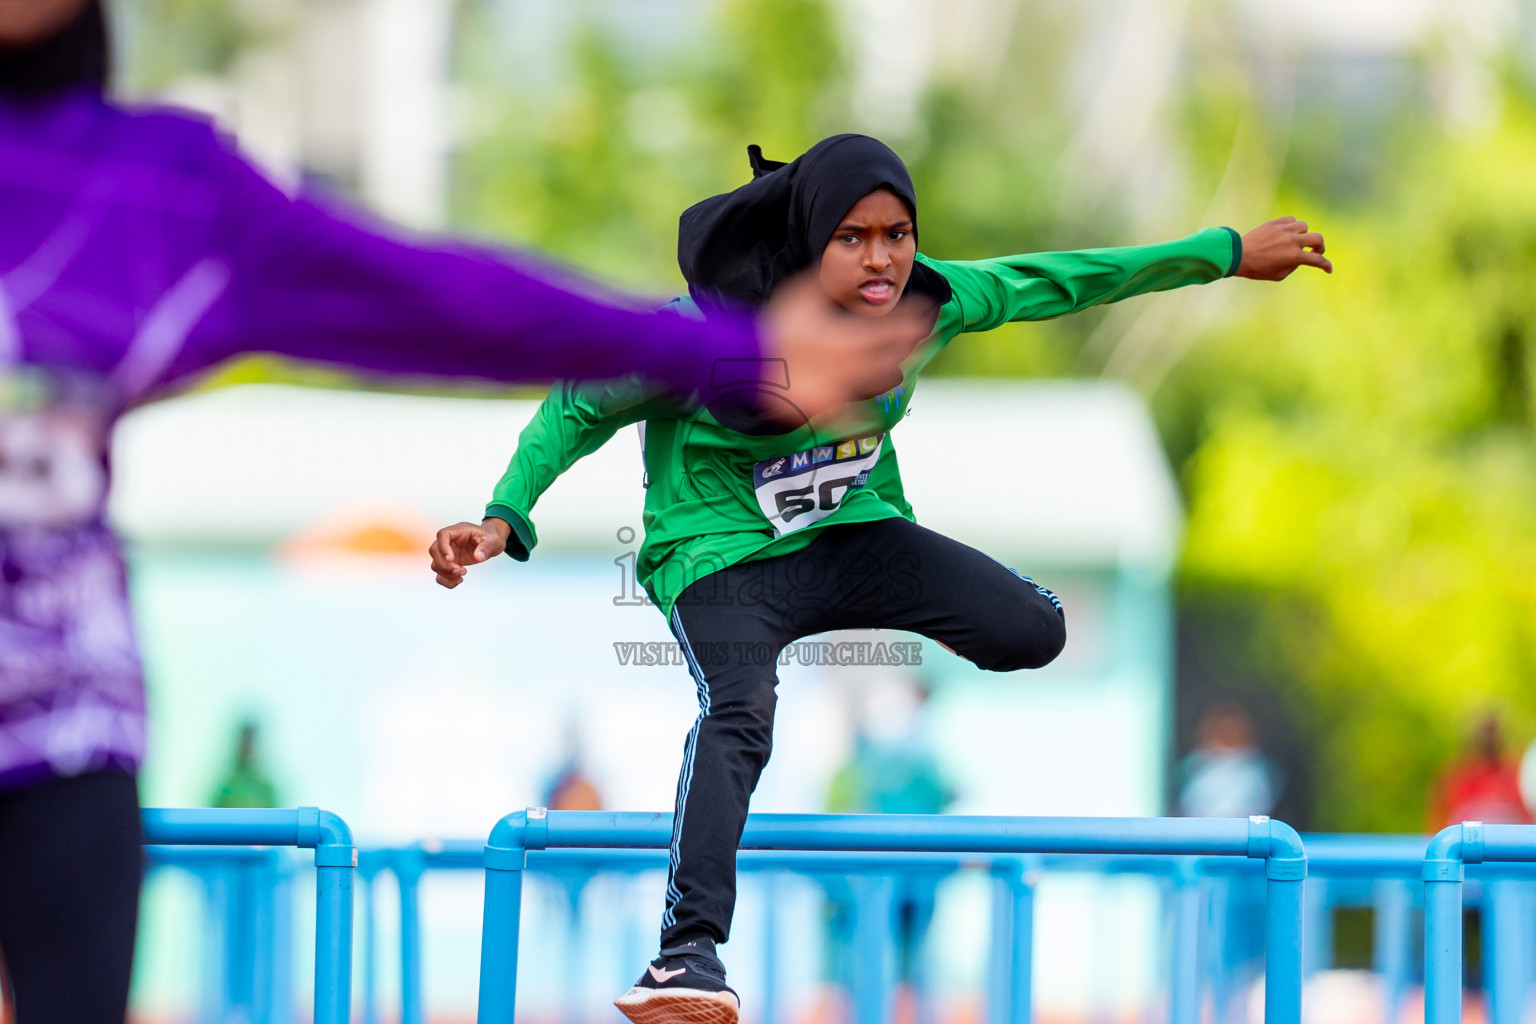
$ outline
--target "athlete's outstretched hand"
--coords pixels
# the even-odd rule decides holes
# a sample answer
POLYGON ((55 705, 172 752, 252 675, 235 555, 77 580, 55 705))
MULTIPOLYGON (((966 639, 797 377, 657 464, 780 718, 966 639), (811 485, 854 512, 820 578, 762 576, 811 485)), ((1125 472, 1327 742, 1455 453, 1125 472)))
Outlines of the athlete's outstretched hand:
POLYGON ((463 522, 439 530, 429 550, 432 568, 440 585, 450 589, 459 585, 467 572, 467 565, 483 562, 503 552, 511 532, 510 524, 495 517, 486 519, 482 524, 463 522))
POLYGON ((931 302, 912 296, 881 317, 854 316, 835 303, 811 275, 804 275, 778 288, 764 310, 761 320, 765 337, 765 358, 783 358, 789 387, 782 397, 807 418, 847 402, 872 398, 902 383, 900 364, 933 329, 936 312, 931 302))
POLYGON ((1322 255, 1326 251, 1322 233, 1309 231, 1307 223, 1289 215, 1262 224, 1242 236, 1242 259, 1235 276, 1259 280, 1276 281, 1285 280, 1298 266, 1307 265, 1317 267, 1328 273, 1332 272, 1332 263, 1322 255))

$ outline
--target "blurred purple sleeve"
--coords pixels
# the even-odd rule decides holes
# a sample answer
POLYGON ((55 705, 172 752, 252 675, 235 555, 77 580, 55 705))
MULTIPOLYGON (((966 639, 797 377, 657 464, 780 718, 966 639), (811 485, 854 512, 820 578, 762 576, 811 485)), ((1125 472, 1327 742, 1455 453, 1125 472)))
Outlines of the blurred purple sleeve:
POLYGON ((205 365, 239 352, 262 351, 382 373, 540 382, 560 378, 611 378, 634 372, 683 391, 706 393, 714 361, 723 358, 757 358, 761 350, 755 325, 745 316, 712 317, 706 321, 624 307, 617 296, 601 294, 592 284, 538 264, 526 256, 425 239, 407 240, 353 212, 307 199, 290 199, 231 151, 226 151, 227 190, 217 217, 230 262, 227 288, 186 355, 205 365))

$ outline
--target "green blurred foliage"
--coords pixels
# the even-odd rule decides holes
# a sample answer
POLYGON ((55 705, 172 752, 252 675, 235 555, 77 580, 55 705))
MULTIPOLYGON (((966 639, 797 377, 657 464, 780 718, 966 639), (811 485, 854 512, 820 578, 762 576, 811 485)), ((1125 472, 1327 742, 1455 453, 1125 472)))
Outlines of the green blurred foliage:
POLYGON ((769 157, 788 159, 825 135, 843 129, 838 31, 820 0, 728 0, 720 14, 686 49, 658 61, 652 53, 637 54, 595 21, 577 35, 563 79, 553 90, 534 90, 507 81, 489 24, 496 18, 496 3, 463 6, 457 68, 476 110, 477 138, 461 152, 455 168, 452 217, 456 227, 500 240, 514 239, 615 282, 660 295, 683 289, 675 261, 677 218, 687 206, 746 180, 746 143, 758 142, 769 157))
MULTIPOLYGON (((115 39, 115 76, 118 87, 133 95, 152 94, 190 75, 220 76, 228 73, 242 52, 276 30, 271 18, 260 19, 250 16, 258 10, 249 0, 113 0, 107 6, 115 39)), ((292 4, 267 3, 266 8, 292 7, 292 4)))
POLYGON ((1536 179, 1536 113, 1529 97, 1511 85, 1497 126, 1462 139, 1426 123, 1377 182, 1371 202, 1298 198, 1286 207, 1307 210, 1326 230, 1339 271, 1333 279, 1301 274, 1280 289, 1246 284, 1245 309, 1198 346, 1156 398, 1160 419, 1171 422, 1190 512, 1183 575, 1186 598, 1219 624, 1222 604, 1260 608, 1249 647, 1252 658, 1279 666, 1316 759, 1315 828, 1410 830, 1426 827, 1424 793, 1461 744, 1473 716, 1488 708, 1502 713, 1511 734, 1524 741, 1536 723, 1536 462, 1531 355, 1536 336, 1536 179))

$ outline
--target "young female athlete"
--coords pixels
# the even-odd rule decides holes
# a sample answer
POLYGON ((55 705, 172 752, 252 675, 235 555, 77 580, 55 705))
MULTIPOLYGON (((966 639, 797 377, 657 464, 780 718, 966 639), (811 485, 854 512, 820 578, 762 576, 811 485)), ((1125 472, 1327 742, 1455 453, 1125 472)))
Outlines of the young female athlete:
MULTIPOLYGON (((102 8, 86 0, 0 0, 0 947, 20 1021, 116 1022, 126 1013, 142 861, 135 775, 145 746, 144 693, 118 545, 105 521, 112 425, 130 407, 240 351, 262 350, 380 372, 526 380, 639 371, 705 400, 716 360, 761 356, 759 331, 741 314, 700 323, 617 308, 559 287, 504 253, 400 240, 338 208, 289 197, 264 179, 203 121, 164 111, 127 111, 105 99, 108 39, 102 8)), ((767 320, 809 401, 821 405, 879 391, 901 378, 897 364, 928 331, 928 323, 872 332, 808 292, 767 320), (829 361, 818 355, 824 328, 840 336, 829 361)))
POLYGON ((954 337, 1016 320, 1040 320, 1141 294, 1232 276, 1279 280, 1302 264, 1331 270, 1320 236, 1292 218, 1268 222, 1243 237, 1219 227, 1160 245, 1014 256, 971 262, 939 261, 917 252, 917 203, 908 173, 894 152, 868 136, 842 135, 825 140, 789 165, 766 162, 752 149, 754 181, 689 209, 681 219, 680 263, 694 301, 703 308, 761 303, 790 275, 810 267, 830 297, 861 316, 881 317, 918 295, 940 307, 934 334, 908 359, 904 382, 879 397, 812 418, 788 433, 771 433, 738 409, 679 413, 668 396, 634 383, 557 387, 527 427, 481 524, 462 523, 440 531, 430 551, 439 584, 461 584, 468 566, 503 551, 524 560, 536 542, 530 509, 554 478, 625 424, 643 420, 647 489, 639 573, 686 655, 701 709, 686 742, 677 795, 660 954, 617 1006, 636 1023, 730 1024, 740 1008, 714 949, 728 937, 735 896, 735 856, 752 792, 771 751, 777 655, 786 644, 810 634, 853 627, 917 631, 990 671, 1038 668, 1053 660, 1066 642, 1062 607, 1051 592, 973 548, 918 526, 905 498, 889 433, 907 411, 919 371, 954 337))

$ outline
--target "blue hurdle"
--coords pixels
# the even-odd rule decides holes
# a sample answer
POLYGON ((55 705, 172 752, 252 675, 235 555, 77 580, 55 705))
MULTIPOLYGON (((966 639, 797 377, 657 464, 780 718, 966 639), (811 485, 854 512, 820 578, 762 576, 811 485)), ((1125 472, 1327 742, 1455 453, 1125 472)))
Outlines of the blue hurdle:
MULTIPOLYGON (((1053 853, 1244 857, 1264 861, 1267 886, 1265 1014, 1268 1024, 1300 1024, 1302 974, 1302 886, 1308 862, 1299 836, 1286 824, 1266 818, 1226 819, 1027 818, 897 815, 770 815, 749 815, 741 845, 743 849, 1014 854, 1053 853)), ((557 811, 534 808, 505 816, 494 828, 484 850, 486 876, 479 1000, 479 1024, 514 1024, 519 933, 523 875, 530 850, 569 848, 664 849, 671 843, 672 815, 663 814, 557 811)))
MULTIPOLYGON (((993 929, 987 987, 987 1024, 1030 1024, 1034 885, 1040 874, 1074 870, 1158 875, 1170 882, 1170 1022, 1194 1024, 1199 1014, 1201 934, 1220 946, 1221 914, 1202 922, 1204 901, 1220 899, 1222 878, 1264 872, 1271 897, 1267 913, 1266 974, 1282 983, 1326 967, 1332 907, 1369 905, 1377 912, 1375 963, 1386 986, 1390 1010, 1400 1007, 1412 967, 1409 937, 1419 878, 1424 886, 1427 1024, 1458 1024, 1461 1004, 1461 906, 1476 897, 1484 908, 1486 975, 1493 1024, 1517 1024, 1531 977, 1524 963, 1531 882, 1536 876, 1536 826, 1458 825, 1439 834, 1426 851, 1418 837, 1308 836, 1306 852, 1280 823, 1190 820, 913 818, 890 816, 767 815, 750 819, 741 870, 854 880, 860 908, 855 999, 861 1022, 878 1020, 888 1007, 888 978, 884 976, 881 916, 897 876, 982 869, 994 876, 993 929), (1306 933, 1289 932, 1276 907, 1289 918, 1305 918, 1306 933)), ((260 811, 145 811, 146 839, 160 844, 147 847, 151 864, 191 869, 209 881, 210 924, 224 934, 218 1005, 245 1009, 253 1021, 287 1016, 277 993, 261 1011, 262 940, 242 931, 274 894, 234 892, 268 884, 279 852, 247 844, 311 847, 317 850, 316 1020, 343 1021, 350 1002, 351 874, 356 855, 341 819, 310 809, 260 811)), ((537 809, 499 822, 491 843, 431 843, 363 853, 365 879, 389 869, 402 881, 402 1006, 406 1022, 422 1019, 417 882, 427 868, 486 869, 487 891, 481 986, 482 1020, 499 983, 506 997, 515 997, 516 918, 497 908, 496 889, 520 891, 524 868, 563 874, 663 869, 670 824, 668 816, 557 813, 540 818, 537 809)), ((1211 963, 1220 1020, 1228 964, 1211 963)), ((1300 1003, 1281 992, 1266 997, 1266 1014, 1300 1003)))
POLYGON ((184 846, 282 846, 314 849, 317 873, 316 892, 316 945, 314 1005, 314 1024, 349 1024, 353 899, 353 875, 357 857, 350 830, 339 816, 312 806, 293 809, 146 809, 142 812, 145 843, 184 846))

